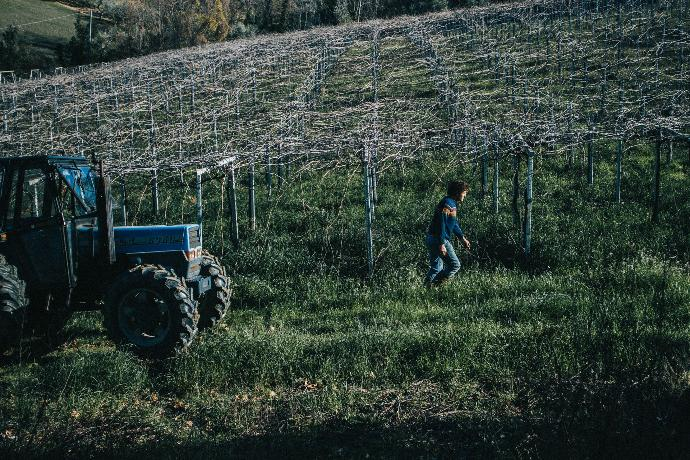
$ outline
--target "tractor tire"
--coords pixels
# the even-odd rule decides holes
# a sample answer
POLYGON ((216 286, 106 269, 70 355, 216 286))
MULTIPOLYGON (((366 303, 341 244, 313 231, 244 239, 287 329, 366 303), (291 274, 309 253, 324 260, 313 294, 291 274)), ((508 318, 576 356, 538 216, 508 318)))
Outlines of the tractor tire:
POLYGON ((4 255, 0 255, 0 351, 3 352, 17 345, 24 334, 25 321, 27 316, 28 302, 26 295, 26 284, 20 277, 16 266, 8 262, 4 255))
POLYGON ((184 280, 165 267, 154 265, 138 265, 116 279, 105 295, 104 310, 104 324, 110 336, 116 344, 131 344, 138 355, 148 358, 163 358, 182 352, 190 345, 197 333, 198 312, 196 303, 191 297, 184 280))
POLYGON ((224 267, 216 257, 205 250, 202 252, 201 277, 211 277, 211 288, 207 291, 203 293, 199 300, 199 328, 201 329, 213 326, 220 322, 225 315, 230 305, 231 291, 231 285, 224 267))

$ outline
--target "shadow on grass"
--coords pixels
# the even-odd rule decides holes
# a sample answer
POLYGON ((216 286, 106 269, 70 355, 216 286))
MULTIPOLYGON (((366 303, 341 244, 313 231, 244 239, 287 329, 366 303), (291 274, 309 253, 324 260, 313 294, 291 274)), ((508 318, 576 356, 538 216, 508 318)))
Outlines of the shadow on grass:
POLYGON ((231 433, 190 430, 184 434, 154 433, 150 427, 134 422, 112 425, 106 430, 91 430, 85 427, 82 437, 73 433, 54 433, 44 439, 51 447, 32 445, 17 447, 0 444, 0 455, 6 459, 39 457, 60 458, 192 458, 197 459, 234 458, 506 458, 586 458, 593 457, 616 458, 686 458, 690 448, 690 423, 686 417, 690 407, 690 389, 673 400, 675 407, 670 418, 660 424, 657 419, 640 420, 632 426, 618 423, 618 408, 604 406, 593 409, 598 419, 586 421, 566 410, 562 413, 535 413, 528 411, 518 415, 488 413, 478 416, 456 412, 405 423, 387 419, 360 421, 336 420, 319 425, 300 428, 286 428, 284 418, 275 416, 268 421, 265 433, 241 435, 233 438, 231 433))
MULTIPOLYGON (((459 421, 448 419, 393 426, 382 423, 347 422, 338 421, 297 431, 289 430, 283 433, 278 427, 271 433, 242 436, 228 440, 216 441, 195 439, 193 432, 187 441, 181 442, 170 437, 159 437, 145 445, 127 444, 125 439, 104 439, 92 440, 93 445, 86 445, 83 438, 79 440, 64 439, 64 444, 38 452, 29 447, 25 453, 0 448, 0 453, 4 451, 9 455, 2 458, 26 458, 44 456, 52 458, 119 458, 197 458, 201 459, 228 458, 369 458, 455 458, 513 456, 518 452, 512 444, 520 445, 520 439, 529 438, 524 421, 509 419, 481 420, 470 419, 459 421)), ((104 436, 111 437, 114 432, 104 436)))
POLYGON ((40 360, 50 353, 54 351, 70 339, 64 334, 58 334, 44 337, 39 336, 23 337, 21 342, 10 348, 0 355, 0 367, 18 364, 29 361, 33 361, 40 360))

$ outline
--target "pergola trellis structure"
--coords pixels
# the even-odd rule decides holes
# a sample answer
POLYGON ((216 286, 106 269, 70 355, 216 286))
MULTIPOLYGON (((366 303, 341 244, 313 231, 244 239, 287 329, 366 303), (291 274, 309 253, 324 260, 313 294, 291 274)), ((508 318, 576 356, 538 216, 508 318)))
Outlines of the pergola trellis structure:
POLYGON ((254 187, 257 167, 265 170, 267 187, 284 180, 289 171, 363 166, 369 267, 373 271, 372 228, 377 191, 377 175, 390 164, 425 158, 440 149, 481 165, 481 193, 489 194, 489 162, 493 159, 493 207, 498 210, 498 165, 511 158, 514 171, 513 209, 516 221, 520 220, 517 205, 521 157, 526 159, 524 249, 530 251, 533 160, 536 155, 559 155, 571 163, 576 149, 584 146, 588 154, 588 182, 595 182, 597 142, 617 142, 615 199, 620 200, 622 160, 627 144, 638 142, 656 142, 655 199, 654 219, 658 213, 660 143, 687 142, 690 129, 690 0, 598 0, 580 1, 556 0, 478 8, 415 18, 405 18, 236 41, 156 54, 83 71, 0 83, 0 155, 11 156, 61 151, 102 160, 124 187, 124 177, 130 174, 150 174, 153 213, 158 213, 158 177, 197 169, 197 193, 200 198, 203 172, 226 174, 233 225, 233 240, 237 241, 237 208, 235 190, 240 172, 247 171, 249 191, 249 226, 255 227, 254 187), (332 92, 335 80, 348 80, 349 91, 332 92))

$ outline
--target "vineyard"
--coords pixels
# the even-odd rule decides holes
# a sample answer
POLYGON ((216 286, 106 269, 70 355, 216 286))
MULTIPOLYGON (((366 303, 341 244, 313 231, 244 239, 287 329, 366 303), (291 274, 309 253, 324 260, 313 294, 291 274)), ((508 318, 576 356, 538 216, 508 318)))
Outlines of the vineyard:
MULTIPOLYGON (((494 161, 494 204, 497 208, 499 165, 515 168, 515 203, 521 156, 527 160, 526 193, 525 252, 530 252, 533 157, 558 155, 571 163, 577 149, 587 149, 589 183, 594 183, 598 143, 617 142, 615 197, 620 201, 622 161, 629 148, 644 142, 658 143, 656 173, 662 144, 678 143, 690 152, 688 56, 687 2, 551 2, 472 10, 420 19, 382 22, 164 53, 87 72, 2 85, 3 133, 0 142, 3 153, 76 152, 104 162, 121 181, 122 206, 126 211, 127 176, 149 174, 153 215, 158 215, 159 182, 173 181, 186 172, 197 172, 200 190, 203 172, 230 174, 230 208, 236 208, 235 177, 247 170, 249 188, 253 188, 256 168, 265 169, 267 186, 286 180, 290 170, 309 171, 365 164, 367 216, 372 221, 378 175, 394 162, 420 161, 438 151, 451 151, 461 161, 481 162, 482 193, 488 193, 488 162, 494 161)), ((660 177, 655 181, 654 220, 658 214, 660 177)), ((254 227, 254 202, 250 205, 250 227, 254 227)))
POLYGON ((77 152, 104 164, 114 181, 117 221, 121 224, 202 222, 204 245, 221 254, 234 280, 234 310, 219 330, 202 335, 187 355, 154 366, 107 344, 97 314, 81 314, 68 325, 65 342, 45 356, 32 348, 6 359, 0 372, 0 449, 34 455, 140 455, 157 442, 160 455, 215 455, 278 456, 313 452, 330 456, 469 455, 492 456, 683 455, 690 437, 686 414, 690 403, 690 239, 690 1, 620 1, 534 1, 262 37, 164 53, 18 81, 1 76, 0 156, 77 152), (442 289, 426 292, 421 285, 425 253, 420 241, 431 210, 449 178, 469 180, 472 194, 461 214, 464 229, 477 242, 457 280, 442 289))

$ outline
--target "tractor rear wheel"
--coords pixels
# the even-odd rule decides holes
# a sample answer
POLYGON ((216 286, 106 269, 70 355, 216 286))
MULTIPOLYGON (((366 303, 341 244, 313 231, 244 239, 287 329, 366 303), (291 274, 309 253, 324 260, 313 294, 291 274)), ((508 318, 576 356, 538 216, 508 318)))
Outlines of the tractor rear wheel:
POLYGON ((26 284, 20 277, 16 266, 8 262, 4 255, 0 255, 0 351, 4 351, 15 345, 17 345, 23 334, 28 304, 28 300, 26 296, 26 284))
POLYGON ((196 304, 191 297, 184 280, 178 277, 171 271, 162 266, 148 265, 141 265, 131 269, 116 279, 106 294, 104 309, 104 323, 112 339, 119 344, 131 344, 138 355, 154 358, 170 356, 187 348, 193 340, 197 332, 198 313, 196 304))
POLYGON ((202 294, 199 300, 199 311, 200 315, 199 324, 200 329, 216 325, 224 316, 229 308, 231 295, 231 284, 227 277, 225 269, 217 257, 214 256, 204 249, 202 253, 201 274, 202 277, 211 277, 211 288, 202 294))

